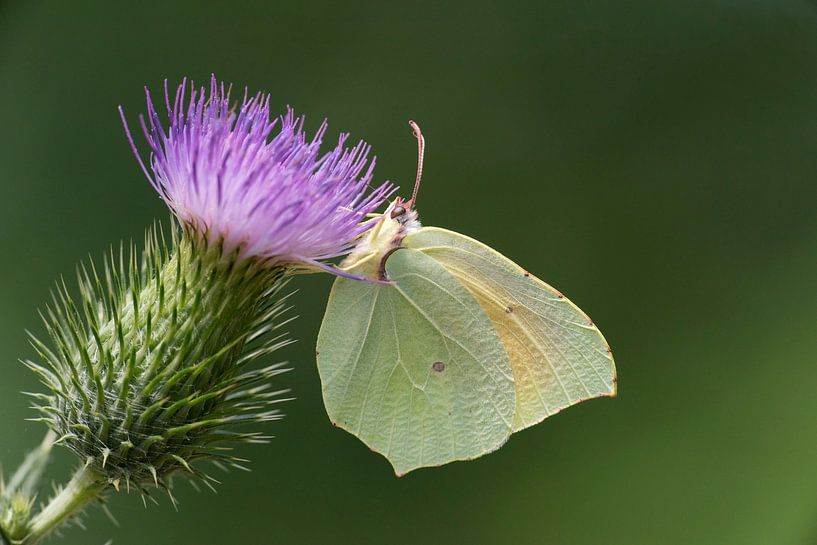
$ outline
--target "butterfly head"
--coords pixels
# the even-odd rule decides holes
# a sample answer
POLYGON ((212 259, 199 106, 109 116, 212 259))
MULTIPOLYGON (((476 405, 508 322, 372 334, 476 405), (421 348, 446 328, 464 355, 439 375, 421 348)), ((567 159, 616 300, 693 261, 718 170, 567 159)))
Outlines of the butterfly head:
POLYGON ((405 202, 398 197, 387 209, 384 213, 370 220, 375 223, 360 240, 353 251, 340 265, 343 270, 354 270, 357 275, 376 277, 380 268, 382 260, 393 251, 401 246, 404 238, 408 235, 420 229, 421 225, 417 217, 417 212, 413 208, 407 207, 405 202))
POLYGON ((399 221, 399 219, 407 214, 408 210, 406 207, 401 204, 395 203, 389 215, 391 218, 399 221))
POLYGON ((375 223, 360 240, 355 249, 341 264, 341 268, 345 270, 355 269, 357 273, 365 276, 378 274, 382 276, 382 262, 391 252, 400 247, 405 237, 421 228, 415 205, 422 175, 425 142, 419 127, 414 121, 408 121, 418 142, 418 163, 417 174, 412 195, 409 201, 397 196, 384 213, 370 220, 375 223))
POLYGON ((418 212, 405 201, 402 198, 398 197, 389 207, 384 215, 385 216, 403 226, 409 230, 414 230, 419 229, 420 225, 418 218, 418 212))

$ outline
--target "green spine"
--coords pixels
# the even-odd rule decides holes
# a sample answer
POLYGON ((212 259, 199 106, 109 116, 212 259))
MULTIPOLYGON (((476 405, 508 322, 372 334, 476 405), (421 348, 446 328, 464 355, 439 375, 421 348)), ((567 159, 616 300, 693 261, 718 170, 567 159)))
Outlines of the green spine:
POLYGON ((261 442, 268 438, 258 432, 237 430, 234 426, 278 419, 281 414, 272 406, 282 400, 283 391, 273 391, 269 379, 285 370, 278 364, 252 368, 249 363, 291 342, 279 330, 287 299, 279 293, 286 282, 284 270, 253 259, 239 259, 239 250, 226 254, 220 244, 207 244, 206 237, 188 228, 174 228, 170 246, 158 228, 148 230, 141 258, 134 247, 109 256, 101 273, 91 264, 78 269, 79 297, 73 298, 62 281, 43 317, 50 337, 50 345, 30 336, 41 362, 25 361, 51 392, 34 395, 42 418, 59 436, 58 441, 74 451, 87 466, 114 487, 133 486, 146 494, 145 488, 152 485, 168 490, 169 476, 184 471, 210 486, 212 479, 193 463, 204 459, 230 466, 242 467, 224 443, 240 441, 261 442))

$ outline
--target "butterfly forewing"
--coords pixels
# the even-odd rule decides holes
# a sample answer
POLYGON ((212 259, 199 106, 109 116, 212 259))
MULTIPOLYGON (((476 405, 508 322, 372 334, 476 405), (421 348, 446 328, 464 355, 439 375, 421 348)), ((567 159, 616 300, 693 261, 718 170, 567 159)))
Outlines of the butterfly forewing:
POLYGON ((340 278, 335 281, 318 340, 318 364, 327 412, 334 423, 352 433, 389 460, 399 475, 419 467, 439 465, 456 460, 470 459, 493 451, 504 443, 512 430, 516 397, 508 355, 492 323, 472 294, 440 263, 420 251, 402 249, 390 255, 385 268, 394 285, 381 285, 340 278))
POLYGON ((513 431, 524 429, 569 406, 590 398, 615 395, 616 383, 614 362, 607 342, 588 316, 556 290, 533 276, 505 257, 484 244, 463 235, 440 228, 428 227, 408 236, 404 241, 406 247, 421 251, 435 260, 460 281, 475 298, 492 322, 507 350, 515 380, 517 402, 513 431))

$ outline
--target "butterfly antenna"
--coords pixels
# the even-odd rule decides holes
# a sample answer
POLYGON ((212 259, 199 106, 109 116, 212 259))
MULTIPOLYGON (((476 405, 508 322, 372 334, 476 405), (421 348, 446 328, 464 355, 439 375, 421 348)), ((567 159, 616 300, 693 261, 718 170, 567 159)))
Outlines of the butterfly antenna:
POLYGON ((410 119, 409 124, 418 143, 418 162, 416 179, 411 199, 405 204, 408 209, 415 207, 417 196, 421 181, 423 168, 425 141, 420 128, 418 124, 410 119))

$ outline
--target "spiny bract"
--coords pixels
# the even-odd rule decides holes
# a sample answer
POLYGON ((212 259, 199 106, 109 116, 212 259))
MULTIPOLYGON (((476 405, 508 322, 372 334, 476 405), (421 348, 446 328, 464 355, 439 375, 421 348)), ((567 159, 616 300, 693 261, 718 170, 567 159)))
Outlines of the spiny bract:
POLYGON ((115 487, 156 485, 167 489, 167 478, 177 471, 188 471, 208 484, 211 478, 192 465, 195 460, 206 459, 240 467, 239 462, 222 443, 234 441, 263 441, 267 438, 256 433, 230 430, 233 425, 268 421, 281 417, 271 405, 282 400, 280 391, 272 391, 269 379, 283 371, 280 364, 249 370, 246 364, 290 342, 284 334, 277 334, 286 298, 277 296, 285 282, 282 269, 251 259, 237 260, 236 250, 226 255, 221 245, 213 244, 190 229, 173 228, 173 243, 169 247, 158 229, 148 230, 141 260, 133 247, 107 259, 101 275, 93 265, 79 267, 79 298, 74 300, 62 282, 44 316, 52 347, 32 336, 32 342, 42 362, 25 361, 50 390, 50 394, 34 394, 43 419, 60 436, 60 440, 115 487))
POLYGON ((26 535, 28 528, 28 524, 34 501, 32 498, 19 491, 6 490, 4 482, 0 482, 0 543, 4 543, 4 539, 11 542, 13 536, 26 535))

